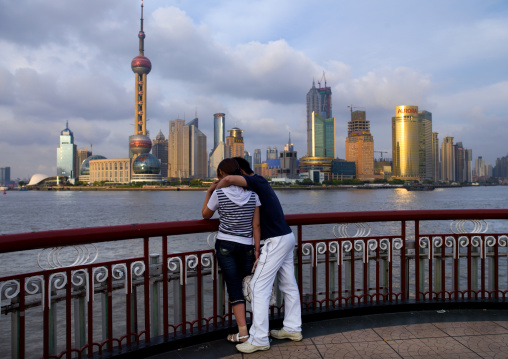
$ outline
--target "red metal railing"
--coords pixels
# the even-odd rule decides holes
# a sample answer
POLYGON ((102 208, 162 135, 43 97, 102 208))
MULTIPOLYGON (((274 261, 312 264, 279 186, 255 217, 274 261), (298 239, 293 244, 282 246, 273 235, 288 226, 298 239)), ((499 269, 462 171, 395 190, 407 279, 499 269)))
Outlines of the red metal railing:
MULTIPOLYGON (((0 236, 0 253, 12 253, 31 250, 44 250, 49 260, 49 269, 27 273, 14 274, 0 278, 0 297, 2 313, 0 320, 0 349, 4 356, 19 358, 38 356, 53 358, 90 357, 136 349, 141 342, 148 347, 155 336, 169 341, 203 332, 218 330, 234 325, 222 278, 211 249, 170 254, 168 247, 171 236, 216 232, 219 220, 199 220, 25 233, 0 236), (132 239, 139 239, 143 255, 98 263, 88 249, 79 246, 116 241, 120 246, 132 239), (75 247, 81 258, 70 265, 62 265, 61 256, 62 247, 75 247), (161 241, 161 254, 150 255, 150 243, 161 241)), ((495 210, 447 210, 323 213, 287 215, 286 219, 295 230, 298 242, 295 254, 295 270, 301 295, 303 313, 345 309, 367 304, 372 305, 416 302, 481 300, 486 301, 506 301, 508 286, 507 269, 508 209, 495 210)), ((278 304, 270 309, 273 318, 283 312, 282 298, 278 292, 278 304)))

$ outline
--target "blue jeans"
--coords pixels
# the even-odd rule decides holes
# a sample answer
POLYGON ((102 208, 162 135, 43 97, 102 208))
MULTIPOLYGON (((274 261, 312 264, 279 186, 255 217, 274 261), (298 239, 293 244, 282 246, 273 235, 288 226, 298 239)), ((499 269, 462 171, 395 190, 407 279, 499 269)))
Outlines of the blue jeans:
POLYGON ((215 245, 216 255, 218 263, 222 271, 224 279, 226 283, 229 301, 233 306, 237 304, 245 303, 245 301, 242 290, 242 281, 245 276, 250 275, 255 261, 254 246, 242 244, 230 241, 217 239, 215 245))

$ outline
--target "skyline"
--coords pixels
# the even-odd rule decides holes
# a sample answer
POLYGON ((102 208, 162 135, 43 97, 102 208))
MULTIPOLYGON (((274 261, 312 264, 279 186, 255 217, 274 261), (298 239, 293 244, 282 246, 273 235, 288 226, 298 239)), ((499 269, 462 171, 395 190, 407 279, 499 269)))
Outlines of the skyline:
MULTIPOLYGON (((207 2, 144 0, 145 55, 153 62, 147 98, 148 129, 153 140, 160 129, 167 137, 170 120, 181 118, 190 121, 197 110, 201 129, 208 139, 208 151, 213 137, 213 113, 226 113, 226 130, 236 126, 244 130, 245 148, 252 154, 257 147, 264 153, 267 147, 283 148, 289 133, 300 158, 306 154, 306 95, 315 79, 317 85, 324 71, 332 93, 332 109, 336 122, 336 149, 338 157, 345 158, 345 142, 350 114, 348 106, 362 107, 370 123, 376 151, 391 151, 391 122, 396 106, 414 105, 433 114, 433 132, 439 132, 439 144, 447 135, 472 150, 474 159, 481 155, 489 165, 508 152, 504 143, 508 130, 503 126, 508 118, 508 70, 505 65, 508 51, 502 44, 508 40, 508 5, 502 1, 468 2, 450 1, 445 4, 435 1, 422 3, 398 1, 382 4, 375 1, 356 3, 350 1, 309 3, 305 1, 281 1, 275 7, 269 2, 224 1, 212 4, 207 2)), ((79 149, 93 143, 93 152, 111 158, 128 157, 128 138, 133 131, 131 59, 138 53, 139 0, 70 2, 59 0, 47 3, 24 0, 15 2, 0 0, 0 51, 4 55, 0 60, 0 153, 4 154, 0 167, 11 167, 11 177, 29 178, 34 173, 56 174, 56 154, 58 135, 68 121, 79 149)))

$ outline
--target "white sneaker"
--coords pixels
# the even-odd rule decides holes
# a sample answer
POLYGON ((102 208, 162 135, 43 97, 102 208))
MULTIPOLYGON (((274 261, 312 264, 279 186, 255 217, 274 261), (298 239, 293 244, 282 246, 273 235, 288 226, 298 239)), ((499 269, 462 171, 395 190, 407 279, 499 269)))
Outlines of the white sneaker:
POLYGON ((290 339, 294 341, 301 341, 303 337, 302 336, 301 332, 295 332, 291 333, 286 331, 283 328, 279 330, 271 330, 270 333, 271 336, 277 339, 290 339))
POLYGON ((237 350, 243 353, 252 353, 258 351, 263 351, 268 350, 270 349, 270 345, 262 346, 256 346, 246 341, 246 342, 236 345, 237 350))

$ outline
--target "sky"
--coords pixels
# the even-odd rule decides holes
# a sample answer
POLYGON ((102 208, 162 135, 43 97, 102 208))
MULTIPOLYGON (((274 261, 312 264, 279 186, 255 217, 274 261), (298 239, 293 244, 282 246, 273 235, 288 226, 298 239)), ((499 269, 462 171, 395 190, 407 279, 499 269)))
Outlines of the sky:
MULTIPOLYGON (((351 106, 356 110, 364 110, 369 121, 376 151, 386 151, 382 157, 391 157, 391 120, 398 105, 415 105, 432 113, 434 132, 439 132, 439 142, 448 135, 491 165, 508 153, 508 4, 505 0, 427 0, 359 0, 144 0, 145 55, 151 60, 152 70, 148 76, 147 105, 148 128, 152 140, 161 129, 167 139, 170 120, 199 118, 199 127, 207 136, 207 149, 213 148, 213 113, 226 113, 226 128, 242 128, 246 150, 252 154, 259 147, 265 160, 267 146, 282 149, 290 137, 299 157, 306 155, 306 95, 314 81, 332 88, 332 113, 336 120, 336 154, 345 159, 345 142, 351 106)), ((93 153, 110 158, 128 158, 128 138, 134 131, 134 75, 130 67, 131 60, 138 55, 138 35, 141 0, 0 0, 0 167, 11 166, 11 178, 27 178, 36 173, 56 176, 56 154, 60 133, 68 123, 79 149, 93 145, 93 153)))

